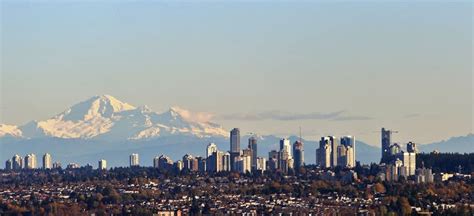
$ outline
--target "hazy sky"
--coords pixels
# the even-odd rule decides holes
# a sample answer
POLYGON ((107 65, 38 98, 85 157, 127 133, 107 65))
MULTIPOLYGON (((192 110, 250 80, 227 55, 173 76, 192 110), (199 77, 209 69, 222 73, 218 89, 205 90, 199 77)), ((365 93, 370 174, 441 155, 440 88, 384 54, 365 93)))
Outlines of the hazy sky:
POLYGON ((208 112, 215 115, 213 120, 226 128, 239 127, 245 132, 251 131, 262 134, 297 134, 300 124, 305 138, 316 139, 320 136, 352 134, 370 144, 379 144, 381 126, 401 131, 395 137, 395 141, 426 143, 473 132, 472 7, 471 2, 445 3, 426 2, 352 3, 306 2, 212 2, 190 3, 131 1, 71 1, 64 3, 57 1, 1 1, 1 72, 0 123, 21 125, 30 120, 42 120, 61 112, 69 106, 95 95, 110 94, 121 100, 137 106, 146 105, 159 112, 175 105, 198 112, 208 112))

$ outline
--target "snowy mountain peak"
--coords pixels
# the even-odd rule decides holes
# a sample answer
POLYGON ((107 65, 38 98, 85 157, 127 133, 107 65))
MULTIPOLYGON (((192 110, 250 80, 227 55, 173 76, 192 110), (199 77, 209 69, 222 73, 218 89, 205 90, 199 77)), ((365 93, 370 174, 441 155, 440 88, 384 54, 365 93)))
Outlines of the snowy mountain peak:
POLYGON ((88 120, 99 117, 104 117, 109 118, 115 113, 130 110, 136 109, 135 107, 127 103, 122 102, 115 98, 109 95, 102 95, 98 96, 95 96, 85 101, 79 103, 73 106, 64 112, 54 118, 65 120, 73 121, 84 120, 88 120))
POLYGON ((227 132, 219 125, 208 122, 212 115, 208 113, 195 113, 179 107, 171 107, 167 112, 161 113, 154 112, 147 106, 136 107, 121 101, 109 95, 102 95, 92 97, 69 108, 65 111, 49 119, 41 121, 32 121, 27 124, 17 128, 13 126, 4 126, 0 127, 0 137, 7 135, 18 136, 29 138, 55 137, 60 138, 89 139, 124 140, 133 139, 137 140, 142 139, 152 139, 157 137, 183 135, 200 137, 223 136, 227 136, 227 132))
POLYGON ((135 109, 135 107, 127 103, 119 101, 119 100, 112 96, 108 95, 102 95, 98 96, 92 97, 96 99, 94 100, 99 100, 104 102, 108 104, 113 107, 114 112, 118 112, 122 111, 135 109))

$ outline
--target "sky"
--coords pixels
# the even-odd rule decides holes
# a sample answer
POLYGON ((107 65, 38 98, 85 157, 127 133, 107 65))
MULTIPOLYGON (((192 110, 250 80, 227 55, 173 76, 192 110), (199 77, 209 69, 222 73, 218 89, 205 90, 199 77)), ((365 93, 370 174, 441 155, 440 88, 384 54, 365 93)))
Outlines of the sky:
POLYGON ((282 136, 298 133, 301 125, 303 138, 315 140, 322 136, 353 134, 358 139, 373 145, 380 145, 380 128, 384 127, 398 131, 393 141, 404 143, 408 141, 428 143, 473 132, 474 113, 473 109, 472 30, 472 3, 468 1, 451 3, 435 2, 372 2, 287 1, 275 2, 262 1, 204 2, 140 1, 15 1, 2 0, 1 5, 1 24, 0 123, 22 125, 32 120, 44 120, 61 112, 68 107, 95 95, 108 94, 136 106, 147 105, 155 111, 163 111, 172 106, 178 106, 195 112, 211 114, 213 121, 228 129, 238 126, 244 133, 271 134, 282 136))

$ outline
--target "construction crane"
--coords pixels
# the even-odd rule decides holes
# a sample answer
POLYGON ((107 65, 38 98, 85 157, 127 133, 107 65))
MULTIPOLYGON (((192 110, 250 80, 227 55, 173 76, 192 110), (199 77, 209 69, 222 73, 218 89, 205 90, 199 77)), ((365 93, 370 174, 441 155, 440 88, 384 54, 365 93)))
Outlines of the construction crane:
MULTIPOLYGON (((390 131, 392 133, 399 133, 399 131, 388 130, 386 131, 390 131)), ((379 133, 382 131, 372 131, 372 133, 379 133)))

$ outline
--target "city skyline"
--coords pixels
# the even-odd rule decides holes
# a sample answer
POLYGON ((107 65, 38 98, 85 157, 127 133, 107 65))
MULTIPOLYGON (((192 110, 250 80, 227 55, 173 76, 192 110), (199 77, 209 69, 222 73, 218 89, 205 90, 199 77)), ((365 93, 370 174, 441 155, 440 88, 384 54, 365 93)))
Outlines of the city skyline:
POLYGON ((281 136, 295 134, 300 125, 304 137, 314 140, 329 134, 352 134, 373 146, 379 140, 373 133, 381 126, 404 131, 398 137, 401 142, 409 142, 412 137, 416 143, 427 143, 473 133, 471 43, 471 11, 468 3, 373 3, 345 4, 316 2, 243 4, 235 2, 222 4, 202 3, 120 3, 98 4, 79 2, 71 3, 2 1, 2 55, 0 107, 0 123, 22 125, 29 121, 46 119, 74 103, 95 94, 110 94, 138 106, 146 104, 156 110, 165 110, 170 106, 178 105, 204 115, 196 115, 202 118, 210 118, 226 127, 234 126, 247 129, 241 133, 251 132, 281 136), (81 16, 84 10, 88 10, 88 16, 81 16), (287 128, 295 128, 294 134, 287 128))
POLYGON ((167 215, 436 215, 474 215, 474 130, 473 1, 332 1, 328 0, 300 1, 180 1, 0 0, 0 215, 167 215))
MULTIPOLYGON (((355 147, 356 140, 354 136, 346 135, 340 137, 330 136, 322 137, 316 150, 316 160, 313 162, 305 163, 304 156, 304 143, 300 136, 292 145, 290 140, 286 138, 280 139, 278 148, 271 150, 268 154, 268 160, 264 157, 259 157, 257 153, 258 146, 258 139, 253 135, 248 138, 248 144, 247 148, 241 149, 240 138, 240 128, 234 128, 230 131, 229 142, 229 151, 220 151, 215 143, 211 142, 203 149, 204 157, 200 156, 194 156, 190 153, 186 153, 181 160, 177 160, 173 164, 173 159, 169 157, 163 152, 152 158, 152 167, 157 168, 169 168, 173 166, 179 169, 184 169, 219 172, 222 171, 238 171, 243 173, 258 170, 265 171, 268 164, 268 169, 279 169, 286 173, 290 169, 298 169, 308 164, 314 164, 323 168, 333 168, 337 167, 354 168, 356 163, 363 164, 355 159, 357 159, 355 147), (277 161, 271 161, 276 157, 277 161)), ((416 167, 414 158, 418 151, 416 143, 410 141, 406 145, 406 149, 402 149, 398 143, 392 142, 390 138, 392 131, 381 128, 381 145, 382 153, 380 156, 381 163, 394 163, 395 159, 403 161, 402 165, 407 166, 406 157, 414 163, 411 167, 416 167), (384 151, 385 146, 388 142, 389 149, 384 151)), ((28 153, 24 159, 17 154, 5 161, 5 170, 34 169, 38 168, 36 155, 33 153, 28 153)), ((61 161, 55 161, 53 165, 51 153, 45 152, 42 158, 43 169, 48 169, 61 167, 61 161)), ((143 166, 140 162, 140 157, 138 153, 131 153, 129 156, 129 166, 134 167, 143 166)), ((107 169, 107 161, 101 158, 98 163, 98 169, 102 170, 107 169)), ((66 167, 79 167, 80 165, 75 162, 70 162, 66 167)), ((407 173, 414 174, 414 168, 413 169, 407 173)), ((86 165, 92 167, 91 162, 86 165)))

